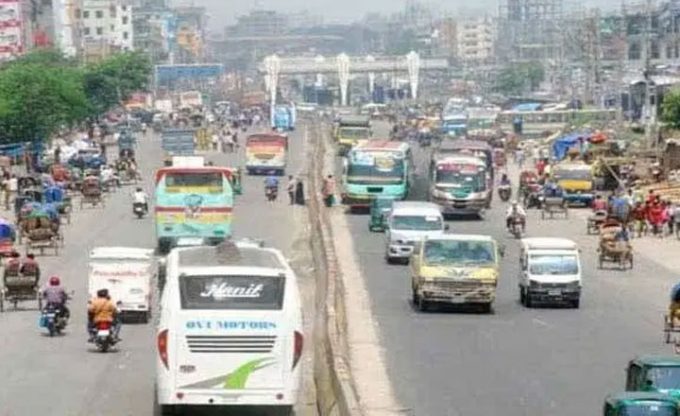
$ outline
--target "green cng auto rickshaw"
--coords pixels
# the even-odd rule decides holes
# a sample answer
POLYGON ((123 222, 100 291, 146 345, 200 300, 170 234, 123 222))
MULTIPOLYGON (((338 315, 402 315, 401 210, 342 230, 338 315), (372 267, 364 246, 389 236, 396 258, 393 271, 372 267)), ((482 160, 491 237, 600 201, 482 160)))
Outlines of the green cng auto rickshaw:
POLYGON ((624 392, 607 396, 605 400, 603 415, 606 416, 676 416, 680 415, 680 402, 672 397, 658 393, 646 392, 624 392))
POLYGON ((229 168, 231 172, 231 179, 230 179, 234 194, 237 195, 241 195, 243 190, 242 189, 242 178, 241 169, 239 168, 229 168))
POLYGON ((395 199, 391 197, 377 197, 372 200, 370 208, 369 230, 372 232, 383 232, 386 228, 387 216, 391 210, 395 199))
POLYGON ((653 356, 647 355, 637 357, 629 362, 627 370, 626 391, 660 392, 680 399, 680 356, 653 356))

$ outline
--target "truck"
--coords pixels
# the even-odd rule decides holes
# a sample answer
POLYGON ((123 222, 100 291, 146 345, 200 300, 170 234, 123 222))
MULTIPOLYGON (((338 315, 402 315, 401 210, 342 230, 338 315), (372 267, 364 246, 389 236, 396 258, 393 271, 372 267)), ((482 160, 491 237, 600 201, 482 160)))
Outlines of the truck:
POLYGON ((296 109, 294 105, 290 104, 283 105, 277 105, 274 110, 274 113, 272 121, 272 127, 277 130, 281 132, 290 131, 294 130, 296 122, 296 109))
POLYGON ((582 204, 590 207, 594 199, 592 167, 584 162, 573 162, 563 161, 553 166, 551 170, 551 176, 563 190, 564 198, 567 203, 572 204, 582 204))
POLYGON ((96 297, 96 292, 101 289, 108 289, 111 299, 115 302, 124 318, 135 316, 136 320, 146 323, 151 315, 151 281, 156 269, 153 250, 144 248, 122 247, 96 247, 90 253, 89 258, 88 291, 90 297, 96 297))
POLYGON ((437 304, 466 305, 480 308, 483 313, 492 313, 499 276, 499 259, 503 254, 503 250, 492 237, 483 235, 443 234, 432 237, 426 237, 417 244, 410 261, 410 268, 413 304, 422 312, 437 304))
POLYGON ((167 129, 163 129, 161 135, 161 146, 165 156, 165 165, 172 165, 171 161, 174 156, 190 156, 194 155, 195 149, 195 141, 196 129, 190 128, 169 128, 167 129))
POLYGON ((188 91, 180 93, 179 98, 180 107, 188 107, 192 108, 199 107, 203 106, 203 97, 199 91, 188 91))
POLYGON ((342 116, 337 122, 335 127, 334 136, 338 144, 338 154, 341 156, 345 156, 349 150, 361 140, 365 140, 371 138, 371 121, 369 116, 342 116))

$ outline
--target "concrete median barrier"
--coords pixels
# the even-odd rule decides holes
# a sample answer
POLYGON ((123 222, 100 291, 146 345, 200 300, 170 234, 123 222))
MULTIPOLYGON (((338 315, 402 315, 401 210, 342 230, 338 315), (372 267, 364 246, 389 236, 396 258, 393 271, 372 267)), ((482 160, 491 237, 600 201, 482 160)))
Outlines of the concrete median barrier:
POLYGON ((314 375, 317 392, 318 411, 320 416, 363 416, 350 370, 346 337, 346 323, 342 281, 339 271, 328 213, 323 208, 322 198, 318 191, 321 187, 324 172, 331 168, 325 165, 327 151, 326 142, 323 138, 326 133, 318 123, 311 122, 309 126, 312 145, 312 153, 309 180, 309 214, 311 226, 311 243, 317 279, 317 314, 314 345, 315 363, 314 375))

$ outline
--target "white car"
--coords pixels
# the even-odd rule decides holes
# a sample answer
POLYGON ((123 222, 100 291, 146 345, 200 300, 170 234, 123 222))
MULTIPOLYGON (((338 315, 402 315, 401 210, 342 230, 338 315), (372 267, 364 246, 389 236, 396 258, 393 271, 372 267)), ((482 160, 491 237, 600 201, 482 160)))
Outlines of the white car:
POLYGON ((442 234, 448 229, 448 225, 446 225, 439 206, 429 202, 404 201, 395 202, 387 219, 386 238, 386 249, 385 258, 388 263, 399 261, 407 263, 413 253, 415 245, 424 238, 442 234))

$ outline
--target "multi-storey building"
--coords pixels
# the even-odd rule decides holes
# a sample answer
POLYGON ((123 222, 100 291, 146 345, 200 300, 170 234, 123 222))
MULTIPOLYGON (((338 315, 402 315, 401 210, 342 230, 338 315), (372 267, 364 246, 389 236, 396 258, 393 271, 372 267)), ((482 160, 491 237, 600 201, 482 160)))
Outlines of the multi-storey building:
POLYGON ((133 8, 130 2, 126 0, 83 0, 82 7, 79 14, 79 25, 81 29, 82 48, 85 56, 94 59, 107 56, 117 51, 126 51, 134 49, 134 43, 132 19, 132 12, 133 8))
POLYGON ((464 61, 469 61, 484 62, 493 59, 494 49, 494 23, 491 18, 485 17, 473 19, 467 19, 458 24, 457 45, 458 58, 464 61))

